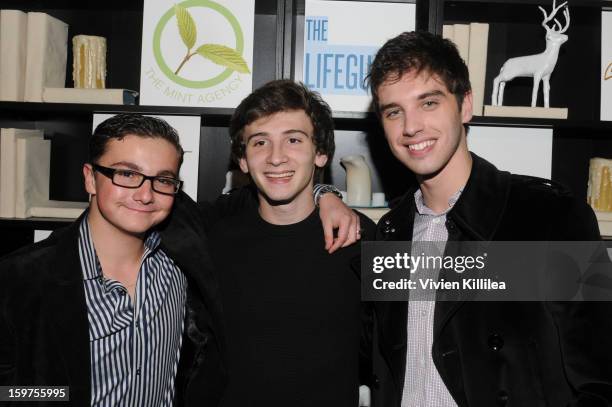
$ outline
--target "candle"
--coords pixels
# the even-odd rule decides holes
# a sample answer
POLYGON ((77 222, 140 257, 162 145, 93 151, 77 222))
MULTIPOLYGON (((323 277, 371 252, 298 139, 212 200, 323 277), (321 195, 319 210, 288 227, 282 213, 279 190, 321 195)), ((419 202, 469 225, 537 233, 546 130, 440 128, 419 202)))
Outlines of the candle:
POLYGON ((106 66, 106 38, 97 36, 78 35, 73 37, 72 41, 73 45, 73 79, 75 88, 96 88, 100 89, 105 88, 106 66))
POLYGON ((612 211, 612 160, 600 158, 592 158, 590 161, 588 186, 587 195, 587 202, 597 211, 612 211))

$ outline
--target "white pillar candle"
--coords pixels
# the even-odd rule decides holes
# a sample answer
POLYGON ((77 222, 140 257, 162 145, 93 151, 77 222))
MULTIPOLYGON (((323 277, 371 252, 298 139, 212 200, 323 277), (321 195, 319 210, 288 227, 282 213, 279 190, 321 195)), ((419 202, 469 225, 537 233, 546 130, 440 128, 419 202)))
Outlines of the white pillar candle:
POLYGON ((100 89, 105 88, 106 66, 106 38, 97 36, 78 35, 73 37, 72 41, 73 47, 73 79, 75 88, 96 88, 100 89))
POLYGON ((612 159, 592 158, 590 161, 588 186, 587 195, 587 202, 597 211, 612 211, 612 159))

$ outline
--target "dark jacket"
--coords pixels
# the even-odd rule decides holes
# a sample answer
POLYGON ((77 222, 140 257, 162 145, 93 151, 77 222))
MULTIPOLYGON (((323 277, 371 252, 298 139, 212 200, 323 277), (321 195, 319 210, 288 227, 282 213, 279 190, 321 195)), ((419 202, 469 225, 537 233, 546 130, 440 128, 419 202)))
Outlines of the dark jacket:
MULTIPOLYGON (((61 404, 82 407, 90 404, 91 388, 88 319, 77 243, 80 219, 65 228, 54 232, 48 239, 20 250, 0 260, 0 385, 58 385, 70 387, 70 403, 61 404)), ((188 279, 185 328, 176 384, 176 399, 178 405, 217 405, 225 386, 226 376, 223 354, 223 344, 218 287, 213 271, 205 232, 219 212, 209 205, 198 206, 180 193, 170 218, 160 229, 162 237, 162 248, 175 262, 188 279)), ((35 406, 42 406, 48 403, 40 402, 35 406)), ((16 403, 21 406, 27 403, 16 403)))
MULTIPOLYGON (((567 303, 539 302, 439 302, 435 305, 432 356, 439 373, 457 404, 462 407, 515 406, 519 407, 558 406, 612 406, 612 303, 578 302, 567 303)), ((601 239, 593 212, 587 204, 577 200, 563 187, 551 181, 532 177, 515 175, 500 170, 473 154, 473 165, 469 179, 459 199, 446 216, 449 241, 546 241, 554 240, 583 241, 601 239)), ((377 351, 374 358, 374 407, 400 406, 405 375, 414 374, 406 371, 407 302, 380 302, 375 304, 377 351)), ((411 241, 415 210, 414 189, 407 193, 396 207, 380 220, 377 230, 377 240, 411 241)))

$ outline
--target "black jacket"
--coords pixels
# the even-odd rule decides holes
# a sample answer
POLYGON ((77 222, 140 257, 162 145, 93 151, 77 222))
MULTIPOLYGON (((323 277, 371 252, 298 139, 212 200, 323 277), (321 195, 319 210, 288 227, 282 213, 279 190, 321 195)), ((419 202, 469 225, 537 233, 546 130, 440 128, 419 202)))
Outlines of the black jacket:
MULTIPOLYGON (((77 243, 80 219, 65 228, 54 232, 48 239, 20 250, 0 260, 0 385, 58 385, 70 387, 70 403, 61 404, 82 407, 90 404, 90 365, 88 320, 77 243)), ((216 405, 221 398, 226 381, 222 332, 220 320, 220 307, 218 285, 213 273, 206 235, 206 231, 222 210, 230 212, 243 205, 239 197, 222 203, 215 208, 206 204, 198 206, 181 193, 177 198, 171 217, 160 228, 162 239, 161 247, 175 262, 188 279, 185 328, 176 384, 176 400, 178 405, 216 405)), ((41 402, 34 405, 41 406, 48 404, 41 402)), ((17 403, 20 407, 28 403, 17 403)))
MULTIPOLYGON (((519 302, 448 302, 436 302, 434 317, 432 357, 439 373, 457 404, 462 407, 515 406, 519 407, 558 406, 612 406, 612 303, 576 302, 569 303, 519 302)), ((459 199, 446 216, 449 241, 545 241, 557 240, 576 241, 599 240, 600 236, 593 212, 586 204, 575 199, 564 187, 547 180, 500 171, 483 159, 473 155, 473 165, 469 179, 459 199)), ((380 302, 375 304, 376 324, 376 350, 374 360, 374 407, 400 406, 405 375, 414 374, 406 371, 407 302, 380 302)), ((415 210, 414 189, 407 193, 396 207, 380 220, 377 230, 377 240, 411 241, 415 210)))

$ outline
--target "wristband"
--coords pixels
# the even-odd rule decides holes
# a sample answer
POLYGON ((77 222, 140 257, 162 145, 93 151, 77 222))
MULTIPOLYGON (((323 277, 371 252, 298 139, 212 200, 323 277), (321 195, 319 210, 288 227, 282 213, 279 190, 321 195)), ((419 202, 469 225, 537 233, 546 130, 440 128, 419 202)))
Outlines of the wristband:
POLYGON ((333 193, 341 200, 343 199, 342 195, 339 189, 332 185, 326 184, 316 184, 313 189, 314 194, 315 204, 318 208, 320 199, 324 194, 329 193, 333 193))

